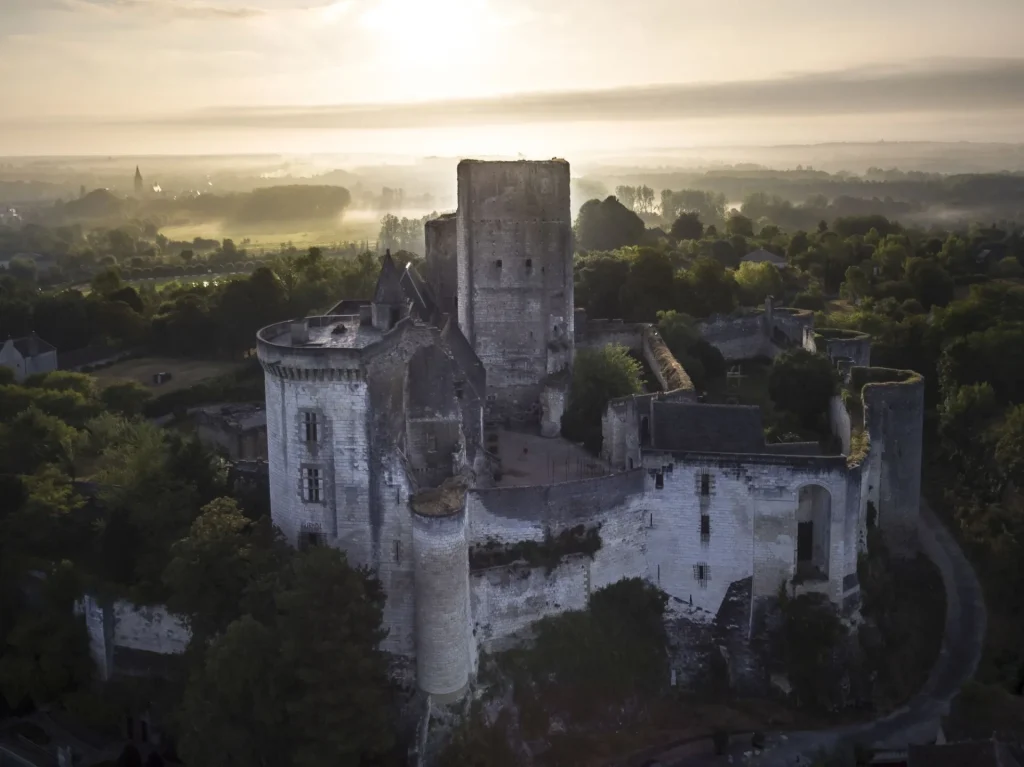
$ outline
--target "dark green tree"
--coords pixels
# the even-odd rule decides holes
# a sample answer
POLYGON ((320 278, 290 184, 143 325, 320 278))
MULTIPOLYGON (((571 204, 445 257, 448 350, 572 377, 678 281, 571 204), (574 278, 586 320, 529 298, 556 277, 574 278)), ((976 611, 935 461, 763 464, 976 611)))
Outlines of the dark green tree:
POLYGON ((631 357, 625 347, 610 345, 599 349, 581 350, 577 353, 573 370, 569 401, 569 405, 562 419, 562 432, 569 439, 583 443, 590 450, 596 454, 600 451, 602 439, 601 423, 607 404, 611 399, 641 392, 641 364, 631 357))
POLYGON ((795 415, 806 429, 820 428, 823 419, 827 417, 830 398, 838 392, 839 381, 837 372, 827 357, 798 348, 788 350, 776 357, 769 372, 768 382, 769 394, 777 408, 795 415))
POLYGON ((645 234, 645 227, 643 221, 638 215, 618 201, 614 196, 610 196, 603 201, 590 200, 581 207, 575 225, 576 245, 581 249, 586 250, 609 251, 624 247, 642 244, 645 234))
POLYGON ((704 226, 698 213, 694 212, 685 212, 678 216, 673 223, 671 227, 671 236, 677 240, 698 240, 702 238, 704 234, 704 226))

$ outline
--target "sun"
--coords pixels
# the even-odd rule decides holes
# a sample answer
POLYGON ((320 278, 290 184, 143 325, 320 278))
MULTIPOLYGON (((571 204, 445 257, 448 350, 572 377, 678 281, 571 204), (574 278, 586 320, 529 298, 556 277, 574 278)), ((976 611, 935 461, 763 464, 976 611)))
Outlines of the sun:
POLYGON ((457 67, 464 66, 464 56, 479 48, 485 47, 487 36, 495 34, 502 22, 488 5, 487 0, 434 0, 428 3, 421 0, 379 0, 359 17, 359 23, 365 29, 378 36, 385 56, 403 66, 415 66, 419 75, 425 69, 433 74, 440 70, 458 71, 457 67))

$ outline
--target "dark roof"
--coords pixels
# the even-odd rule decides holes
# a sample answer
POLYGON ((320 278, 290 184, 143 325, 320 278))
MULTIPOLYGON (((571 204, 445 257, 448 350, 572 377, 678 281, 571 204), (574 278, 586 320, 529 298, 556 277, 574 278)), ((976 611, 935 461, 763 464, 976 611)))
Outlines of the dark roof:
POLYGON ((56 351, 55 347, 42 339, 38 335, 33 332, 28 336, 12 340, 18 352, 25 358, 29 358, 49 352, 56 351))
POLYGON ((472 347, 451 316, 446 316, 441 335, 442 340, 452 355, 454 362, 465 377, 479 399, 483 400, 485 393, 486 376, 484 368, 472 347))
POLYGON ((765 451, 761 411, 757 406, 717 405, 656 401, 652 403, 653 413, 653 447, 663 450, 693 452, 734 453, 759 453, 765 451))
POLYGON ((346 299, 339 302, 326 312, 327 315, 337 315, 346 316, 359 314, 360 307, 367 305, 371 302, 366 299, 346 299))
POLYGON ((785 258, 762 248, 752 252, 741 258, 741 262, 759 263, 768 262, 778 267, 785 266, 789 266, 785 258))
POLYGON ((401 285, 401 276, 388 250, 385 255, 375 290, 373 302, 378 304, 393 305, 404 305, 407 301, 401 285))
POLYGON ((984 741, 962 742, 920 746, 911 746, 908 750, 908 767, 1022 767, 1022 755, 1019 749, 993 740, 984 741))
POLYGON ((412 302, 413 312, 421 321, 434 323, 438 317, 438 309, 432 293, 427 285, 413 267, 409 265, 402 273, 401 282, 405 297, 412 302))

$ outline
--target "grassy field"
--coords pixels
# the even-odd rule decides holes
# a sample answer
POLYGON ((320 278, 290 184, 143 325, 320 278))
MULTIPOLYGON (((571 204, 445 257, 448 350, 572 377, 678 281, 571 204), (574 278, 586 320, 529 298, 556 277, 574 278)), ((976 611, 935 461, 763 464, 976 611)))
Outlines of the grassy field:
POLYGON ((132 380, 137 381, 152 389, 155 396, 190 387, 207 379, 230 373, 240 368, 243 363, 154 357, 143 357, 119 362, 111 366, 93 371, 101 387, 132 380), (159 372, 167 372, 173 376, 170 380, 158 386, 153 385, 153 375, 159 372))
POLYGON ((240 248, 243 239, 250 240, 244 247, 254 251, 277 250, 282 243, 291 243, 299 249, 338 242, 376 241, 380 231, 379 215, 353 212, 333 226, 325 226, 321 223, 317 229, 255 231, 252 226, 232 225, 217 221, 162 227, 160 233, 170 239, 190 241, 197 237, 221 240, 227 238, 233 239, 240 248))

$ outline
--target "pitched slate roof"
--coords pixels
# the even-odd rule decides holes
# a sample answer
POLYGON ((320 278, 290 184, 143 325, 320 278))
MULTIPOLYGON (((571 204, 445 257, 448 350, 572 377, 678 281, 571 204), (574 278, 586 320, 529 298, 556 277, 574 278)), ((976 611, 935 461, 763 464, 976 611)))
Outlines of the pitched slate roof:
POLYGON ((28 336, 16 339, 13 339, 13 343, 18 352, 25 358, 29 358, 49 352, 56 351, 55 347, 42 339, 38 335, 33 332, 28 336))
POLYGON ((757 406, 721 405, 654 401, 652 405, 653 411, 653 446, 658 449, 689 452, 740 453, 760 453, 765 451, 761 412, 757 406))
POLYGON ((385 255, 375 290, 373 302, 378 304, 393 305, 404 305, 407 301, 401 285, 401 275, 392 258, 389 249, 385 255))
POLYGON ((408 265, 404 270, 401 277, 400 283, 407 300, 412 302, 413 312, 419 319, 425 322, 436 322, 438 318, 437 304, 429 287, 412 266, 408 265))
POLYGON ((788 264, 785 258, 762 248, 754 251, 741 258, 741 262, 756 263, 761 263, 766 262, 771 263, 778 268, 786 268, 788 264))
POLYGON ((454 361, 472 388, 476 397, 482 400, 485 396, 486 374, 483 366, 475 352, 453 319, 449 315, 445 321, 441 334, 441 339, 452 355, 454 361))

